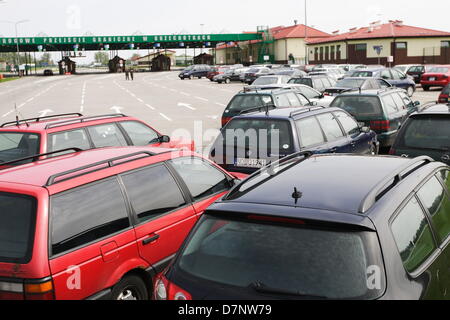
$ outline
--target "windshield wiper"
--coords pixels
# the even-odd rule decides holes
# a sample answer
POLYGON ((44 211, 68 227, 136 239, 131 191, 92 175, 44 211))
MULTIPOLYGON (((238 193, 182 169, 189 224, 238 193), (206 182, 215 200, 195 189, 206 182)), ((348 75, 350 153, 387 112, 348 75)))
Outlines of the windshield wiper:
POLYGON ((248 286, 257 292, 262 293, 275 294, 287 296, 294 296, 315 299, 330 299, 329 297, 323 296, 304 293, 300 291, 296 290, 291 290, 276 288, 269 287, 267 286, 263 283, 259 281, 255 281, 248 286))

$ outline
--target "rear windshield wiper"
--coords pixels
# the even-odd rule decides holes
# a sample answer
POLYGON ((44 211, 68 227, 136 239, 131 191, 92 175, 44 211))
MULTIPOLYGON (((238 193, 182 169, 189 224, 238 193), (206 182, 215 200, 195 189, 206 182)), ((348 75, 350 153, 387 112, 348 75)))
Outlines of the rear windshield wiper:
POLYGON ((295 290, 291 290, 276 288, 269 287, 267 286, 263 283, 259 281, 254 281, 256 282, 251 283, 249 287, 258 292, 261 293, 275 294, 287 296, 294 296, 315 299, 330 299, 329 297, 323 296, 304 293, 300 291, 295 290))

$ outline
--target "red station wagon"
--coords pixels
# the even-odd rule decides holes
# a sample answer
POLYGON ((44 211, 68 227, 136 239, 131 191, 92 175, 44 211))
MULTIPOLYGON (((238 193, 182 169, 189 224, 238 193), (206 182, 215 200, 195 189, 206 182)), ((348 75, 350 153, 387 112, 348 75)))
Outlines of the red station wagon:
POLYGON ((126 147, 99 149, 72 153, 4 169, 0 176, 0 300, 60 300, 97 299, 144 300, 151 297, 153 276, 164 269, 172 259, 193 226, 208 206, 227 192, 242 175, 231 175, 209 161, 190 151, 147 147, 126 147))
POLYGON ((170 137, 161 134, 145 123, 135 118, 120 114, 93 116, 86 117, 78 113, 43 117, 10 122, 0 125, 0 164, 33 155, 46 153, 69 148, 78 148, 84 150, 107 147, 134 146, 148 146, 194 150, 194 142, 181 140, 171 141, 170 137))

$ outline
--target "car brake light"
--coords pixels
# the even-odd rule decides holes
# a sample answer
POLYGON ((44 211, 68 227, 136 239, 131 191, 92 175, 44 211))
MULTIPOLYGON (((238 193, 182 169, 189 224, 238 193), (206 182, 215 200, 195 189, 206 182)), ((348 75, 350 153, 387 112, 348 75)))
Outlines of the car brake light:
POLYGON ((381 121, 372 121, 370 122, 370 126, 372 130, 386 131, 390 129, 390 121, 388 120, 383 120, 381 121))
POLYGON ((155 283, 154 296, 155 300, 192 300, 192 296, 186 291, 180 288, 174 284, 169 281, 164 275, 159 275, 155 283))

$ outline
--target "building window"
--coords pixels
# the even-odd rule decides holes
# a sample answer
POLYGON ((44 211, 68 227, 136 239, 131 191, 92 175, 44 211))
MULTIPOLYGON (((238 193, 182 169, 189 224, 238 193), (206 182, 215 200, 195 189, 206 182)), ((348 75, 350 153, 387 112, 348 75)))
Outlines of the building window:
POLYGON ((446 48, 450 48, 450 41, 441 41, 441 47, 446 48))
POLYGON ((325 46, 325 60, 329 60, 329 49, 331 49, 327 46, 326 48, 325 46))
POLYGON ((356 44, 355 47, 356 51, 366 51, 367 49, 367 44, 356 44))
POLYGON ((333 60, 335 59, 335 46, 331 46, 331 55, 330 59, 333 60))
POLYGON ((397 42, 396 45, 396 49, 406 49, 407 47, 407 43, 405 42, 397 42))
POLYGON ((341 51, 341 45, 337 45, 336 50, 337 53, 340 53, 341 51))

